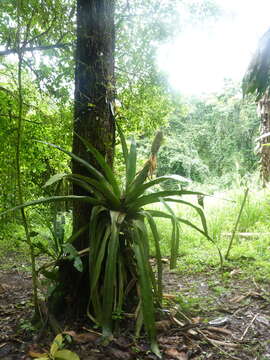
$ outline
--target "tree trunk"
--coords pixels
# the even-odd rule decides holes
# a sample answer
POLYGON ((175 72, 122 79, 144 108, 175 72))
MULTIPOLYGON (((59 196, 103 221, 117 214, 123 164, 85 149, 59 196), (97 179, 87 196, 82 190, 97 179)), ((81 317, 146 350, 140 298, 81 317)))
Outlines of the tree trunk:
MULTIPOLYGON (((114 0, 77 0, 77 43, 76 52, 75 85, 74 133, 73 142, 73 153, 89 162, 97 168, 96 162, 85 148, 81 141, 76 135, 77 134, 86 139, 99 150, 112 166, 115 135, 115 123, 111 108, 114 100, 114 52, 115 44, 114 21, 114 0)), ((64 262, 60 267, 61 298, 66 300, 68 307, 69 315, 73 315, 75 311, 81 314, 85 313, 89 295, 88 257, 84 257, 84 268, 83 273, 77 272, 71 263, 64 262)), ((73 206, 73 225, 74 233, 89 223, 91 208, 88 204, 75 202, 73 206)), ((89 247, 89 229, 81 234, 75 242, 75 247, 79 250, 89 247)), ((78 174, 89 176, 86 170, 74 161, 72 165, 72 172, 78 174)), ((73 186, 73 193, 77 195, 85 195, 84 190, 77 186, 73 186)))
POLYGON ((265 134, 267 134, 270 132, 270 98, 267 92, 263 97, 258 104, 258 113, 261 118, 260 133, 261 137, 260 138, 260 154, 261 176, 263 183, 264 187, 270 180, 270 146, 263 146, 270 143, 270 136, 265 134))
MULTIPOLYGON (((75 102, 74 127, 73 152, 80 157, 97 166, 91 156, 86 150, 80 139, 75 135, 77 134, 88 140, 94 146, 106 157, 108 162, 112 163, 113 155, 115 125, 111 110, 114 94, 114 0, 77 0, 77 40, 76 59, 75 82, 75 102)), ((74 231, 77 231, 89 221, 90 209, 88 205, 76 203, 74 206, 74 231)), ((73 173, 78 173, 83 175, 87 175, 86 170, 80 166, 77 162, 73 162, 73 173)), ((89 243, 85 241, 88 235, 83 234, 80 238, 80 248, 89 243)), ((74 185, 74 194, 79 195, 83 194, 83 190, 74 185)))

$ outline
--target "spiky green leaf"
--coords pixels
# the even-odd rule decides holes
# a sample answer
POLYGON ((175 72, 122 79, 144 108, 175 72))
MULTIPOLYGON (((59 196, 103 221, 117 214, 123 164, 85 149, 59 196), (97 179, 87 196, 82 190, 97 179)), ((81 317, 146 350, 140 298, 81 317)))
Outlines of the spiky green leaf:
POLYGON ((112 186, 115 196, 118 197, 120 196, 120 190, 115 177, 111 168, 107 163, 104 158, 97 149, 90 144, 90 142, 83 138, 77 134, 76 134, 84 144, 86 148, 95 158, 97 162, 100 166, 109 184, 112 186))
POLYGON ((139 172, 132 183, 129 188, 129 192, 131 192, 137 188, 137 186, 142 185, 145 181, 146 180, 151 166, 151 162, 148 160, 144 165, 142 169, 139 172))
POLYGON ((56 174, 50 177, 50 178, 45 184, 43 187, 46 187, 51 185, 57 182, 58 182, 67 176, 67 174, 63 173, 59 173, 57 174, 56 174))
POLYGON ((116 124, 119 136, 120 136, 121 145, 122 147, 122 151, 124 158, 126 168, 127 170, 128 164, 128 149, 124 135, 122 130, 119 124, 116 121, 116 124))
POLYGON ((129 188, 127 187, 131 184, 135 177, 136 173, 137 154, 136 143, 134 139, 131 140, 130 150, 128 155, 128 159, 126 171, 126 187, 129 188))
POLYGON ((184 190, 169 190, 165 191, 161 191, 157 192, 147 195, 142 196, 135 200, 127 204, 128 209, 129 208, 139 208, 146 205, 159 202, 161 197, 162 198, 163 198, 171 196, 194 195, 198 195, 199 194, 204 195, 204 194, 197 192, 190 191, 184 190))
POLYGON ((107 225, 105 232, 100 242, 100 246, 95 260, 92 256, 92 261, 90 273, 90 287, 91 301, 92 301, 95 313, 96 314, 98 319, 102 319, 102 311, 100 305, 101 304, 100 295, 98 292, 97 286, 98 282, 99 281, 102 274, 102 264, 105 258, 106 251, 108 242, 110 235, 111 232, 110 225, 107 225))
POLYGON ((46 198, 38 199, 39 200, 30 201, 7 210, 1 213, 0 214, 1 217, 7 213, 31 206, 34 206, 40 204, 60 201, 67 200, 77 201, 81 201, 89 203, 93 205, 97 205, 102 204, 102 201, 100 200, 95 199, 88 196, 67 195, 65 196, 54 196, 46 198))
MULTIPOLYGON (((184 200, 172 198, 166 198, 166 201, 169 202, 174 202, 185 205, 191 207, 197 212, 200 217, 203 228, 205 233, 208 234, 208 231, 206 219, 204 212, 202 208, 195 205, 190 202, 188 202, 184 200)), ((164 198, 163 200, 165 200, 164 198)))
POLYGON ((89 246, 91 249, 89 256, 89 272, 90 290, 90 294, 89 301, 87 309, 87 314, 91 320, 99 324, 103 323, 102 322, 102 317, 103 313, 101 307, 100 296, 99 289, 95 287, 98 280, 100 275, 97 268, 95 269, 97 259, 98 259, 99 250, 104 248, 102 247, 106 245, 102 240, 104 235, 105 228, 107 227, 106 216, 108 212, 106 208, 102 206, 97 206, 92 209, 91 214, 89 228, 90 231, 89 236, 89 246), (94 311, 94 316, 91 315, 90 311, 90 307, 91 303, 94 311), (102 221, 99 220, 102 219, 102 221))
POLYGON ((117 219, 120 214, 111 210, 111 232, 108 247, 108 251, 106 259, 106 263, 104 283, 103 294, 103 321, 102 325, 103 331, 103 335, 106 337, 110 336, 112 332, 112 317, 114 296, 117 289, 115 289, 116 283, 116 278, 117 256, 119 244, 119 230, 117 224, 117 219))
POLYGON ((56 149, 68 155, 75 160, 85 167, 89 172, 89 173, 97 179, 100 180, 105 180, 105 179, 101 172, 99 172, 96 168, 91 165, 86 161, 73 153, 64 149, 59 146, 48 142, 37 140, 36 141, 38 142, 47 145, 56 149))
POLYGON ((153 296, 152 292, 151 283, 151 279, 149 269, 148 258, 146 258, 144 243, 141 238, 142 235, 134 223, 134 228, 132 234, 134 244, 133 246, 138 268, 139 280, 141 302, 144 324, 147 333, 150 340, 151 346, 152 351, 156 353, 156 355, 160 356, 156 340, 155 318, 154 311, 153 296))
POLYGON ((156 224, 151 214, 148 211, 144 212, 144 213, 148 221, 153 236, 156 254, 157 268, 157 273, 158 293, 159 301, 161 304, 162 298, 162 271, 163 273, 161 257, 160 243, 160 239, 159 232, 158 232, 156 224))
MULTIPOLYGON (((201 229, 199 227, 192 223, 188 220, 178 217, 177 216, 177 220, 180 222, 189 226, 200 233, 213 243, 215 243, 213 239, 206 233, 201 229)), ((153 217, 157 217, 166 218, 171 220, 173 217, 172 215, 162 211, 154 210, 147 210, 153 217)))
POLYGON ((135 199, 145 192, 147 189, 153 187, 153 186, 169 180, 172 180, 181 183, 185 183, 190 182, 190 180, 178 175, 169 175, 167 176, 161 176, 155 179, 141 185, 136 186, 135 188, 133 187, 128 193, 126 197, 127 201, 131 201, 135 199))

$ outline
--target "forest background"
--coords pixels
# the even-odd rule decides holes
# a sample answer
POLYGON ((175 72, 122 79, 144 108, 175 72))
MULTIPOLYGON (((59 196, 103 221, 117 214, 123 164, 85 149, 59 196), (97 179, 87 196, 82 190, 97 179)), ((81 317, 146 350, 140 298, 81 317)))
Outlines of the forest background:
MULTIPOLYGON (((221 201, 219 208, 224 210, 223 214, 206 210, 212 242, 205 245, 203 252, 193 253, 194 248, 206 243, 205 239, 183 227, 178 229, 181 234, 181 255, 195 266, 201 265, 197 257, 206 258, 208 262, 219 263, 215 245, 224 252, 226 245, 222 232, 230 230, 239 210, 246 200, 243 187, 253 188, 239 226, 239 231, 254 231, 260 227, 260 231, 268 231, 266 201, 258 212, 257 203, 253 203, 255 191, 261 189, 258 157, 254 149, 259 133, 260 119, 256 112, 256 99, 250 95, 243 98, 241 85, 229 79, 225 80, 223 90, 203 96, 186 96, 172 89, 165 74, 157 68, 157 53, 161 45, 192 24, 196 24, 210 18, 217 22, 222 13, 215 1, 138 1, 117 0, 116 5, 116 54, 115 63, 116 99, 113 110, 117 122, 121 127, 129 144, 134 136, 137 140, 138 158, 139 165, 143 166, 148 156, 153 135, 157 129, 162 129, 165 139, 158 155, 157 176, 176 174, 186 179, 180 185, 170 181, 157 186, 158 190, 178 190, 186 187, 190 190, 205 192, 210 198, 226 201, 233 206, 229 210, 221 201), (177 10, 180 2, 184 13, 184 18, 177 10)), ((76 35, 75 2, 70 0, 19 1, 16 5, 4 0, 1 5, 0 18, 0 118, 1 122, 0 165, 1 178, 0 199, 0 213, 21 203, 56 195, 68 195, 72 193, 71 186, 61 174, 70 172, 71 161, 60 152, 39 142, 41 140, 58 145, 71 151, 73 134, 74 52, 76 35), (48 179, 56 173, 61 182, 48 187, 48 179)), ((64 201, 57 204, 27 209, 26 213, 9 212, 0 218, 0 238, 4 251, 12 249, 25 251, 25 244, 29 244, 32 260, 45 254, 50 255, 59 250, 57 241, 62 241, 61 256, 72 258, 76 270, 82 271, 80 258, 74 247, 65 241, 72 232, 70 202, 64 201)), ((116 138, 114 172, 122 179, 124 172, 120 149, 120 139, 116 138)), ((161 245, 162 254, 168 255, 170 247, 168 224, 160 220, 162 240, 161 245)), ((256 250, 237 247, 235 252, 250 251, 258 257, 268 245, 260 243, 256 250)), ((194 198, 203 207, 196 210, 201 214, 204 205, 201 198, 194 198)), ((261 275, 269 270, 267 256, 261 275)), ((193 219, 195 214, 188 211, 184 214, 193 219)), ((181 214, 183 208, 175 206, 175 211, 181 214)), ((88 105, 90 110, 94 106, 90 101, 88 105)))
MULTIPOLYGON (((240 85, 227 80, 222 91, 202 97, 182 96, 171 89, 164 74, 158 71, 156 64, 156 52, 160 44, 172 37, 185 26, 175 11, 176 2, 171 1, 165 6, 160 1, 136 2, 132 4, 119 1, 117 9, 116 76, 117 99, 116 104, 116 112, 118 120, 127 136, 135 134, 139 144, 141 160, 145 158, 153 131, 162 127, 166 139, 159 154, 158 175, 171 174, 178 174, 190 179, 193 183, 213 185, 213 189, 230 187, 244 177, 250 177, 258 168, 258 160, 254 152, 254 141, 259 131, 259 119, 256 113, 255 101, 251 99, 243 100, 240 85)), ((49 5, 28 1, 24 6, 20 15, 21 39, 31 40, 24 55, 22 67, 22 90, 24 102, 23 122, 20 126, 21 138, 21 165, 25 200, 30 200, 47 195, 48 189, 42 187, 51 175, 67 170, 69 163, 62 155, 37 143, 35 139, 48 141, 67 148, 71 148, 73 107, 72 102, 73 93, 74 12, 74 3, 54 1, 49 5)), ((2 48, 0 60, 1 81, 0 88, 1 141, 0 148, 1 187, 0 206, 2 211, 18 204, 16 157, 18 141, 18 89, 16 49, 18 45, 18 29, 16 8, 4 0, 1 10, 1 39, 2 48)), ((218 8, 211 2, 202 2, 199 8, 195 8, 193 3, 184 4, 189 12, 189 21, 197 22, 210 16, 218 17, 218 8)), ((16 215, 12 214, 1 220, 3 226, 9 222, 16 221, 16 215)), ((120 161, 115 161, 116 172, 121 172, 120 161)))

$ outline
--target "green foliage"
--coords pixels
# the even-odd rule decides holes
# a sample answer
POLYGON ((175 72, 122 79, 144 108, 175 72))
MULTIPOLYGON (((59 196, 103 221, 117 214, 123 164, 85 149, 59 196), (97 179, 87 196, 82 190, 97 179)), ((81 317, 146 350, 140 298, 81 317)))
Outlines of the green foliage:
MULTIPOLYGON (((177 136, 179 134, 169 131, 168 130, 166 138, 167 139, 165 144, 159 155, 158 175, 162 175, 166 173, 173 173, 178 174, 186 178, 186 184, 192 179, 194 181, 203 183, 208 179, 209 175, 209 170, 207 166, 200 158, 198 152, 193 144, 182 137, 182 139, 177 136)), ((171 188, 176 185, 169 182, 166 183, 167 187, 171 188)))
MULTIPOLYGON (((23 63, 23 67, 28 70, 39 86, 40 90, 44 90, 52 96, 59 98, 60 96, 66 100, 70 95, 66 86, 67 81, 71 81, 72 77, 71 66, 73 66, 72 43, 74 40, 75 20, 74 16, 75 8, 75 0, 68 0, 64 2, 60 0, 45 0, 41 3, 35 0, 31 0, 26 2, 21 1, 16 3, 10 3, 6 2, 1 6, 0 17, 1 28, 0 35, 0 43, 5 49, 1 55, 10 54, 16 54, 19 47, 22 51, 24 56, 23 63), (43 49, 43 56, 37 59, 35 56, 29 56, 29 50, 36 49, 43 49)), ((34 50, 33 54, 37 53, 34 50)))
POLYGON ((175 300, 179 304, 180 308, 180 310, 189 316, 196 316, 199 312, 202 306, 206 299, 205 298, 193 297, 183 297, 182 295, 178 294, 175 300))
MULTIPOLYGON (((115 311, 120 310, 125 302, 125 290, 138 275, 139 284, 140 312, 143 316, 145 328, 151 341, 152 350, 157 352, 155 340, 154 315, 154 301, 161 302, 162 289, 161 278, 162 274, 158 232, 153 217, 158 214, 142 207, 160 201, 161 196, 166 201, 171 201, 170 196, 194 193, 187 191, 178 191, 156 192, 144 195, 145 190, 172 177, 163 177, 144 183, 153 165, 152 160, 156 154, 160 145, 152 147, 152 153, 150 158, 139 173, 136 173, 136 145, 132 140, 129 152, 125 139, 119 128, 126 169, 126 181, 124 186, 121 190, 111 170, 100 155, 91 145, 82 139, 88 150, 92 153, 103 170, 103 175, 73 154, 62 150, 78 161, 88 169, 93 178, 84 177, 74 174, 66 176, 82 186, 89 189, 91 202, 97 201, 97 205, 93 207, 89 226, 90 232, 90 289, 89 316, 102 326, 104 335, 109 336, 112 330, 112 318, 115 311), (151 231, 155 240, 154 244, 157 258, 158 270, 158 282, 154 279, 150 265, 148 261, 149 255, 149 249, 147 229, 145 225, 145 220, 149 223, 151 231), (103 272, 105 268, 104 282, 101 279, 103 272), (154 299, 152 293, 154 289, 154 299)), ((175 220, 172 214, 164 215, 175 220)))
MULTIPOLYGON (((22 72, 23 118, 22 128, 23 132, 21 154, 22 179, 24 190, 24 196, 27 201, 41 196, 50 195, 50 190, 42 188, 45 179, 58 172, 67 171, 69 164, 58 154, 49 148, 45 149, 32 140, 46 138, 50 142, 69 149, 71 145, 73 108, 72 102, 73 84, 75 24, 75 1, 45 0, 41 3, 35 0, 15 3, 4 1, 0 11, 0 43, 4 51, 0 50, 0 115, 1 123, 0 136, 2 140, 0 146, 1 187, 0 192, 0 211, 14 206, 18 202, 15 170, 15 147, 17 135, 18 96, 16 76, 17 68, 17 49, 31 49, 37 47, 41 49, 32 52, 26 51, 23 54, 22 72), (55 48, 44 48, 55 44, 55 48)), ((202 1, 199 5, 194 2, 182 2, 181 9, 187 18, 182 17, 179 22, 179 16, 175 8, 179 5, 177 0, 167 2, 154 0, 126 2, 125 0, 117 0, 116 5, 116 78, 117 96, 121 105, 116 108, 116 115, 126 133, 137 132, 148 135, 162 124, 166 124, 173 109, 172 100, 166 79, 156 69, 156 52, 160 43, 169 39, 183 26, 187 25, 191 19, 198 22, 203 17, 208 17, 217 12, 212 1, 202 1)), ((5 221, 14 221, 12 214, 8 214, 5 221)), ((188 156, 184 159, 188 167, 188 156)))
POLYGON ((254 172, 257 166, 257 161, 254 151, 254 141, 258 133, 259 120, 254 105, 242 100, 239 88, 229 82, 221 95, 214 94, 204 99, 192 99, 184 100, 179 98, 175 99, 174 111, 169 120, 169 125, 166 130, 167 140, 159 155, 159 161, 158 174, 175 173, 191 179, 199 183, 214 182, 222 186, 230 186, 234 182, 238 182, 242 177, 254 172))
MULTIPOLYGON (((162 269, 160 245, 160 237, 155 224, 154 217, 164 217, 172 220, 173 226, 172 246, 175 266, 178 249, 178 223, 183 223, 194 228, 209 239, 205 218, 202 209, 178 197, 195 195, 199 193, 186 190, 166 191, 155 191, 149 192, 154 186, 168 180, 178 181, 178 176, 164 176, 146 182, 148 175, 153 173, 156 155, 161 143, 161 136, 159 132, 153 143, 150 157, 138 173, 136 171, 136 143, 132 140, 129 151, 120 127, 119 132, 122 144, 126 173, 126 181, 121 187, 111 169, 95 148, 85 140, 81 139, 87 148, 95 158, 102 171, 102 174, 90 164, 70 152, 55 145, 49 144, 79 162, 89 171, 89 177, 73 174, 57 174, 46 183, 52 185, 63 177, 79 185, 89 192, 88 196, 56 196, 29 202, 13 209, 66 199, 86 201, 93 205, 89 226, 89 241, 90 245, 89 256, 90 295, 88 313, 89 317, 102 327, 104 336, 110 336, 113 329, 113 314, 121 312, 126 303, 127 289, 131 290, 131 285, 138 283, 139 293, 138 314, 138 323, 143 315, 144 325, 150 339, 152 350, 158 354, 155 336, 155 304, 161 304, 162 298, 162 269), (166 202, 176 202, 192 207, 200 217, 202 225, 202 229, 182 217, 176 217, 166 202), (149 262, 149 238, 146 223, 148 223, 154 240, 155 253, 157 260, 157 282, 149 262), (152 210, 144 207, 162 201, 170 212, 152 210)), ((63 233, 55 228, 57 243, 59 243, 59 237, 63 240, 63 233)))
POLYGON ((166 117, 170 110, 170 101, 166 82, 158 72, 156 66, 156 53, 158 44, 173 36, 175 32, 179 27, 179 16, 175 8, 178 5, 176 0, 168 2, 152 0, 135 0, 128 3, 123 0, 118 0, 116 8, 116 29, 117 33, 116 44, 116 84, 118 91, 118 98, 121 103, 121 107, 117 109, 121 125, 127 132, 133 133, 137 131, 150 134, 151 129, 157 128, 166 121, 166 117))
MULTIPOLYGON (((23 79, 25 88, 23 90, 24 101, 23 118, 23 137, 21 147, 21 175, 25 192, 25 198, 29 200, 44 195, 49 195, 48 190, 42 187, 46 179, 55 172, 66 171, 68 164, 55 152, 50 149, 45 150, 39 144, 33 141, 44 136, 53 142, 59 137, 58 133, 64 134, 59 141, 60 145, 70 144, 71 140, 71 111, 70 105, 66 104, 66 109, 60 106, 55 107, 54 102, 47 96, 40 94, 37 88, 27 73, 23 71, 23 79)), ((2 126, 0 132, 1 139, 0 148, 1 185, 0 196, 0 208, 3 210, 13 206, 18 203, 17 194, 16 164, 15 157, 16 153, 17 129, 18 97, 16 86, 16 82, 13 77, 15 69, 15 66, 10 66, 4 70, 8 82, 3 89, 0 85, 0 113, 2 126)))
MULTIPOLYGON (((68 149, 71 145, 73 108, 72 104, 74 56, 73 56, 75 33, 75 1, 44 0, 41 4, 34 0, 15 3, 4 2, 0 12, 0 42, 3 49, 0 53, 0 112, 1 126, 0 135, 2 140, 0 146, 1 187, 0 194, 0 211, 13 207, 18 201, 15 168, 16 163, 15 154, 17 137, 18 95, 16 75, 17 69, 17 50, 20 46, 23 52, 22 74, 23 118, 22 129, 23 133, 21 151, 21 174, 24 191, 24 196, 27 201, 45 195, 50 195, 50 189, 41 187, 47 177, 59 172, 67 171, 69 164, 56 152, 49 148, 46 149, 32 140, 45 138, 52 143, 56 143, 68 149), (39 51, 30 52, 26 49, 40 47, 39 51), (56 44, 55 48, 48 49, 44 47, 56 44)), ((157 42, 166 39, 174 25, 169 19, 172 12, 176 16, 173 3, 167 4, 151 0, 147 2, 137 1, 128 5, 125 1, 116 1, 117 52, 116 67, 117 92, 120 100, 123 105, 118 112, 119 118, 128 118, 128 131, 143 129, 149 132, 163 122, 170 110, 168 93, 165 81, 158 75, 155 65, 155 51, 157 42), (154 17, 145 15, 154 13, 154 17)), ((13 221, 13 215, 8 213, 5 221, 13 221)), ((125 120, 123 124, 126 129, 125 120)))
MULTIPOLYGON (((35 249, 36 256, 42 255, 46 255, 54 261, 55 267, 63 258, 72 261, 74 266, 78 271, 82 272, 83 268, 82 262, 80 256, 78 252, 72 244, 72 242, 77 235, 70 235, 71 230, 70 217, 68 214, 62 213, 56 213, 55 211, 52 219, 47 219, 43 217, 43 228, 45 224, 47 226, 46 232, 42 229, 38 232, 36 232, 35 238, 32 242, 35 249)), ((55 278, 55 270, 49 271, 46 270, 46 264, 45 269, 41 266, 39 270, 44 276, 50 279, 55 278)))
MULTIPOLYGON (((233 248, 231 249, 230 262, 224 262, 224 268, 234 269, 241 268, 241 276, 245 277, 250 276, 262 280, 269 275, 269 234, 270 230, 269 223, 269 218, 270 214, 268 205, 269 195, 266 191, 256 189, 253 183, 253 190, 250 190, 240 221, 233 248), (238 233, 251 233, 246 236, 238 233)), ((205 212, 208 222, 209 233, 217 243, 222 253, 225 254, 227 250, 234 225, 243 202, 244 192, 242 188, 238 188, 222 193, 217 193, 212 197, 205 197, 205 212)), ((190 228, 182 226, 180 259, 178 262, 178 269, 184 273, 190 273, 207 271, 217 267, 219 262, 216 252, 210 242, 205 242, 204 239, 190 228)), ((169 255, 170 251, 170 240, 169 225, 158 220, 158 226, 162 231, 161 235, 164 240, 161 244, 162 253, 169 255)), ((185 215, 188 220, 194 218, 193 212, 186 211, 185 215)), ((176 208, 173 211, 178 214, 183 212, 182 207, 176 208)))
POLYGON ((126 133, 140 132, 138 134, 149 135, 155 129, 166 124, 173 109, 171 94, 166 78, 157 70, 156 63, 157 51, 160 44, 169 41, 185 27, 190 27, 191 22, 197 23, 218 15, 217 5, 212 0, 192 1, 184 1, 172 0, 168 1, 156 0, 134 0, 128 3, 124 0, 118 0, 116 8, 116 83, 118 98, 121 104, 117 109, 118 119, 126 133))

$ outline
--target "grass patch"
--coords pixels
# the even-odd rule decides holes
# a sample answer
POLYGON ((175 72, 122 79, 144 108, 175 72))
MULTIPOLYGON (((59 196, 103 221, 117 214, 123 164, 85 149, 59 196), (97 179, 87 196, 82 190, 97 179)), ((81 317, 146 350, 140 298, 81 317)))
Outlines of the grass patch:
MULTIPOLYGON (((235 269, 239 269, 239 277, 254 277, 256 281, 267 281, 270 277, 270 195, 267 190, 250 190, 240 221, 239 226, 231 251, 229 260, 224 262, 223 274, 228 274, 235 269), (253 233, 255 236, 241 236, 237 233, 253 233)), ((224 256, 229 243, 229 235, 232 231, 244 196, 244 190, 240 188, 221 193, 217 193, 212 196, 205 197, 204 206, 209 232, 224 256)), ((219 271, 220 262, 216 246, 196 231, 185 225, 181 225, 179 256, 177 262, 177 271, 186 274, 194 274, 202 272, 219 271)), ((22 226, 15 223, 0 224, 0 255, 1 269, 7 269, 28 262, 28 248, 24 240, 24 231, 22 226)), ((157 219, 157 225, 161 240, 161 251, 163 256, 170 256, 171 232, 171 221, 164 219, 157 219)), ((177 215, 201 226, 198 216, 195 211, 186 206, 174 203, 170 205, 177 215)), ((50 246, 48 240, 49 234, 47 226, 36 220, 35 230, 40 234, 33 241, 43 241, 45 246, 50 246)), ((162 205, 155 205, 155 210, 164 210, 162 205)), ((197 200, 195 196, 192 201, 197 205, 197 200)), ((69 231, 70 232, 70 222, 68 222, 69 231)), ((154 251, 152 246, 153 256, 154 251)))
MULTIPOLYGON (((177 266, 179 272, 196 274, 214 268, 218 269, 220 263, 216 245, 219 247, 224 257, 227 250, 231 234, 243 200, 244 193, 244 189, 235 189, 223 193, 219 193, 205 199, 205 212, 210 235, 214 239, 216 246, 194 230, 185 225, 181 225, 180 242, 180 248, 177 266)), ((270 196, 267 190, 252 190, 249 193, 239 224, 238 230, 232 247, 229 260, 224 262, 224 271, 237 268, 241 269, 240 276, 247 277, 252 276, 259 282, 270 278, 270 196)), ((161 218, 158 222, 158 227, 161 238, 161 248, 163 256, 169 256, 171 223, 161 218)), ((177 215, 187 219, 200 226, 199 220, 193 210, 177 204, 172 204, 173 208, 177 215)), ((194 196, 193 202, 197 205, 197 200, 194 196)), ((162 209, 160 204, 158 209, 162 209)))

